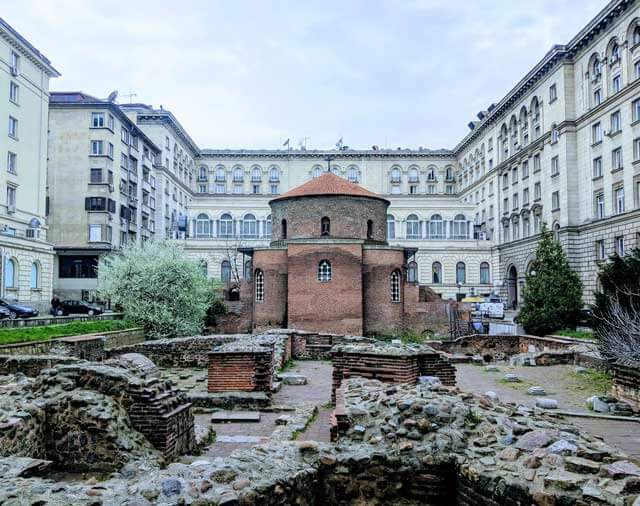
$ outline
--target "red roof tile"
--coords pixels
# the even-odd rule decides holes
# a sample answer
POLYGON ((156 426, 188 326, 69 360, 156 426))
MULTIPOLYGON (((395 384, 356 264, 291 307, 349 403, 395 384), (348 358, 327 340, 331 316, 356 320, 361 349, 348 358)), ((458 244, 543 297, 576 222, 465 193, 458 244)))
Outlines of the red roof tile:
POLYGON ((282 195, 271 200, 273 201, 290 198, 310 196, 333 195, 350 196, 365 197, 381 199, 387 201, 384 198, 360 186, 330 172, 324 172, 322 175, 290 190, 282 195))

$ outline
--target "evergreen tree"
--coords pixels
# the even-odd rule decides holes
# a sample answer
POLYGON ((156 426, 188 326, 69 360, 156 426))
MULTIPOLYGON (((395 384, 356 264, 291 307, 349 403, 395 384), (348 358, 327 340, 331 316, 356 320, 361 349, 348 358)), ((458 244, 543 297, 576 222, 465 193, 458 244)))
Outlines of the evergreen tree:
POLYGON ((121 307, 126 318, 143 327, 148 338, 174 337, 199 334, 203 326, 206 313, 214 298, 214 286, 203 273, 199 262, 185 258, 183 248, 174 242, 151 241, 126 247, 120 252, 106 256, 101 259, 98 272, 98 288, 101 295, 121 307))
POLYGON ((526 282, 523 293, 524 302, 518 317, 519 321, 528 333, 539 335, 549 334, 559 329, 570 327, 574 328, 579 318, 582 305, 582 284, 576 272, 572 270, 559 241, 555 240, 551 232, 543 225, 541 237, 530 272, 526 274, 526 282))

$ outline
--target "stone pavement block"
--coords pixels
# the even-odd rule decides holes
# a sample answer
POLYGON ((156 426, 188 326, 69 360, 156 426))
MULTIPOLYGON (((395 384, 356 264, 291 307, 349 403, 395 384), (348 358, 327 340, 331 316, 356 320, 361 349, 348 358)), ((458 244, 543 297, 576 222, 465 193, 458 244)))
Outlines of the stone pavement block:
POLYGON ((246 443, 259 444, 266 441, 269 438, 257 436, 233 435, 229 436, 221 435, 216 437, 216 443, 246 443))
POLYGON ((259 423, 261 418, 260 412, 250 411, 220 411, 212 414, 211 419, 212 423, 259 423))
POLYGON ((301 374, 291 373, 280 373, 278 376, 281 380, 283 384, 288 385, 307 385, 307 377, 301 374))

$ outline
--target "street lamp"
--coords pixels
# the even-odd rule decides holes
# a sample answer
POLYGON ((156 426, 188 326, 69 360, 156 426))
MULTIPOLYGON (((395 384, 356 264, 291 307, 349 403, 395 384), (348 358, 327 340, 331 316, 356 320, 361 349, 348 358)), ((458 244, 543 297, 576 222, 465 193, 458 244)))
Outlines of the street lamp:
POLYGON ((458 303, 462 299, 461 294, 462 283, 458 282, 457 285, 457 299, 458 303))

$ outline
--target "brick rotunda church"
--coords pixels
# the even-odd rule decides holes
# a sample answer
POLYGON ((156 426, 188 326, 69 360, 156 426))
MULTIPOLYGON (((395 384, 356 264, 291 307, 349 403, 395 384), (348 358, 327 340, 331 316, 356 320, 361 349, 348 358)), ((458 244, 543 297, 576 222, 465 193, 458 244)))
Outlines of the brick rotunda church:
POLYGON ((243 248, 240 252, 252 258, 252 280, 241 285, 242 323, 251 329, 284 328, 357 335, 393 334, 406 330, 416 331, 437 330, 448 324, 446 302, 427 302, 428 290, 417 283, 417 267, 413 259, 415 249, 391 246, 387 242, 387 212, 389 201, 330 172, 326 173, 270 201, 273 229, 271 246, 263 248, 243 248))

